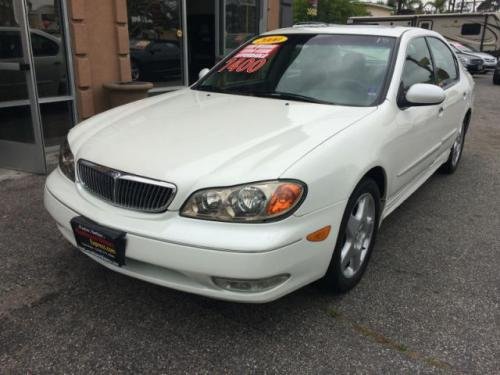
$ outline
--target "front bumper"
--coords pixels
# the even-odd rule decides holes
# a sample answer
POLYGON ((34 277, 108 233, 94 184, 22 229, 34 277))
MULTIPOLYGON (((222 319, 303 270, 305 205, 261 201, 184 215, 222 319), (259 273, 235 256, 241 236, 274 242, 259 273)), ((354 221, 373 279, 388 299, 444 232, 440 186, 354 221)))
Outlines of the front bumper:
POLYGON ((495 62, 492 63, 486 62, 483 65, 484 69, 487 70, 495 70, 497 65, 497 63, 495 62))
POLYGON ((177 212, 168 212, 161 214, 143 214, 114 207, 89 195, 68 179, 57 169, 47 179, 44 197, 45 206, 57 223, 57 227, 66 239, 76 246, 70 223, 71 218, 82 215, 102 225, 127 232, 126 263, 121 268, 84 251, 92 259, 117 272, 156 284, 188 292, 225 300, 262 303, 274 300, 322 277, 328 268, 345 204, 341 202, 316 212, 300 217, 293 215, 285 220, 266 224, 238 224, 213 222, 180 217, 177 212), (238 292, 222 289, 213 282, 212 277, 255 280, 271 277, 280 274, 289 274, 290 278, 272 289, 260 292, 238 292), (327 225, 333 226, 330 236, 323 242, 309 242, 304 238, 310 233, 327 225))
POLYGON ((472 73, 479 73, 484 71, 484 65, 468 65, 467 68, 468 71, 472 73))

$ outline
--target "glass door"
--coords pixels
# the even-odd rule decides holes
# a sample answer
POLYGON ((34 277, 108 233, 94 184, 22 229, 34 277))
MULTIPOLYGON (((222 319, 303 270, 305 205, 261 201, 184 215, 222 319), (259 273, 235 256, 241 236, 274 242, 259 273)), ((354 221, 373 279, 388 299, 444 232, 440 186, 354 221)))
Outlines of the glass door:
POLYGON ((32 60, 34 64, 33 71, 36 85, 37 99, 42 127, 43 141, 47 157, 47 164, 52 164, 54 160, 49 156, 57 155, 58 147, 64 140, 69 130, 73 125, 75 119, 73 107, 74 100, 71 82, 70 65, 68 59, 66 37, 64 23, 66 18, 63 11, 61 0, 27 0, 28 23, 30 34, 32 60))
POLYGON ((24 1, 12 0, 2 0, 0 4, 0 155, 0 167, 12 168, 37 173, 45 173, 46 169, 45 163, 44 146, 40 124, 40 116, 38 106, 36 102, 37 90, 32 72, 33 64, 32 57, 30 53, 30 37, 27 25, 27 14, 24 1))
POLYGON ((65 32, 67 28, 64 8, 65 4, 64 0, 0 0, 0 167, 12 168, 37 173, 46 173, 48 164, 54 164, 57 160, 57 149, 76 120, 74 108, 74 91, 71 84, 71 65, 68 61, 68 45, 65 32))

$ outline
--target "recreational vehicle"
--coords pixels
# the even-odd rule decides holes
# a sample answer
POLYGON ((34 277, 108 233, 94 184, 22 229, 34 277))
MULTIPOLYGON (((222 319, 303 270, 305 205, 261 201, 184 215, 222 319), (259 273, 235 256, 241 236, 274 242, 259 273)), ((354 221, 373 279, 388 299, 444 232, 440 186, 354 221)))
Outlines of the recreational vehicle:
POLYGON ((497 56, 500 55, 500 12, 491 13, 460 13, 438 14, 401 15, 382 17, 372 17, 368 16, 360 17, 352 17, 348 19, 347 24, 353 24, 392 25, 397 26, 410 26, 433 30, 441 34, 450 41, 455 41, 479 51, 487 52, 497 56))

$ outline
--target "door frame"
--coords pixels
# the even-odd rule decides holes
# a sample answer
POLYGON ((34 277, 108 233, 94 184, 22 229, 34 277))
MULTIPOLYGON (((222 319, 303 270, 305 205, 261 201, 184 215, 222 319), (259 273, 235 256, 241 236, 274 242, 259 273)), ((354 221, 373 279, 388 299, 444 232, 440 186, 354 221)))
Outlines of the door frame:
MULTIPOLYGON (((9 167, 36 173, 46 173, 45 153, 41 122, 41 117, 38 104, 36 100, 38 96, 36 82, 34 75, 34 63, 33 56, 31 52, 31 39, 29 29, 29 23, 27 13, 26 2, 23 0, 13 2, 14 10, 14 15, 18 24, 21 39, 22 55, 21 59, 22 63, 26 65, 27 69, 24 69, 27 89, 27 99, 1 102, 0 108, 12 108, 29 106, 31 118, 31 126, 33 131, 34 143, 26 143, 4 140, 0 140, 0 158, 5 160, 5 165, 2 163, 1 167, 9 167)), ((21 70, 20 64, 16 70, 21 70)))
POLYGON ((34 143, 27 143, 4 140, 0 140, 0 158, 2 162, 0 167, 11 168, 41 174, 47 173, 47 165, 46 152, 57 152, 58 146, 46 147, 44 137, 40 105, 59 102, 71 102, 72 118, 72 126, 78 122, 78 116, 75 99, 74 70, 69 36, 68 9, 66 0, 59 0, 60 8, 55 11, 60 12, 61 26, 61 34, 64 40, 63 45, 66 62, 68 85, 68 95, 39 98, 38 92, 34 58, 31 40, 31 29, 28 17, 29 13, 26 0, 14 1, 14 15, 17 21, 20 34, 22 51, 21 61, 27 68, 25 72, 26 84, 28 95, 26 99, 1 102, 0 108, 11 108, 29 106, 34 139, 34 143))

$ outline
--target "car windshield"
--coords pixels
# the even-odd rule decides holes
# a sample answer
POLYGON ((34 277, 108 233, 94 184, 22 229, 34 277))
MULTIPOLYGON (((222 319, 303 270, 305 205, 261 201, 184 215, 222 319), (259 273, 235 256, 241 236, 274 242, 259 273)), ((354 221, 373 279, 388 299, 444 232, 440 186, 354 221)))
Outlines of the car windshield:
POLYGON ((383 88, 396 38, 380 36, 326 34, 293 34, 258 37, 232 54, 213 71, 196 84, 192 89, 208 91, 319 103, 353 106, 369 106, 374 105, 383 88))
POLYGON ((458 43, 454 45, 459 51, 466 52, 479 52, 471 47, 469 47, 458 43))

